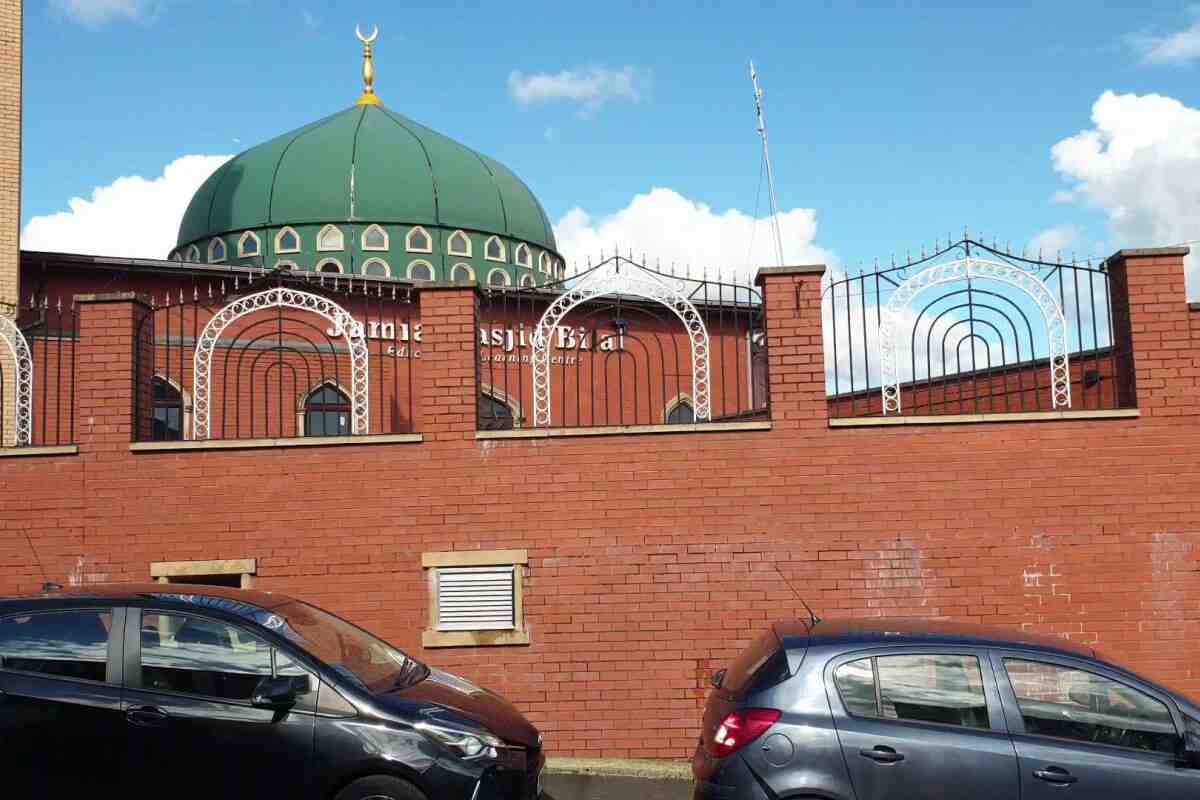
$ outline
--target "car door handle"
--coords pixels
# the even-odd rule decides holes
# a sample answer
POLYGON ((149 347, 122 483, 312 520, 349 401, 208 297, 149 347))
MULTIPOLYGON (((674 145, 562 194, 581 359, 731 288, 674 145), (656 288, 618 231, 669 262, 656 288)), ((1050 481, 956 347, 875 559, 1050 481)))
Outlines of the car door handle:
POLYGON ((1078 778, 1072 775, 1065 769, 1058 767, 1051 766, 1046 768, 1034 771, 1033 776, 1040 780, 1059 785, 1069 785, 1077 782, 1078 778))
POLYGON ((163 723, 168 719, 168 715, 160 709, 150 706, 131 709, 126 713, 127 720, 132 724, 144 727, 151 727, 159 725, 163 723))
POLYGON ((870 759, 879 763, 889 764, 899 762, 904 760, 905 756, 896 752, 893 748, 881 745, 871 749, 860 749, 859 754, 863 757, 870 759))

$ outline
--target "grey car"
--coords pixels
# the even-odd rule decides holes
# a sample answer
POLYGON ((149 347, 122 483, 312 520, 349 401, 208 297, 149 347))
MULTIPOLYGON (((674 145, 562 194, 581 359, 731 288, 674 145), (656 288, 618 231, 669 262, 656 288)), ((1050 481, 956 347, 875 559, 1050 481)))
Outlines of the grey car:
POLYGON ((926 621, 816 621, 779 623, 749 647, 728 669, 716 672, 693 765, 695 800, 772 800, 776 798, 826 798, 830 800, 913 800, 917 798, 968 798, 972 800, 1117 799, 1191 800, 1200 797, 1200 706, 1065 640, 1024 634, 1015 630, 926 621))

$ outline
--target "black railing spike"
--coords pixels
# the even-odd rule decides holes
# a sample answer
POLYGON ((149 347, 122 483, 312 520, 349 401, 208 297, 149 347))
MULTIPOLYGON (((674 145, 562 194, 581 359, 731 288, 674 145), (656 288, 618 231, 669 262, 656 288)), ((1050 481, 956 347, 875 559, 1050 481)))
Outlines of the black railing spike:
POLYGON ((1038 254, 1037 258, 1038 262, 1043 262, 1043 252, 1042 248, 1038 248, 1038 254))
POLYGON ((890 258, 890 262, 891 268, 895 268, 896 264, 895 259, 895 255, 896 254, 892 253, 890 258))
POLYGON ((970 237, 969 226, 964 225, 964 241, 969 241, 970 237))
POLYGON ((921 257, 922 259, 926 258, 926 252, 925 247, 926 246, 922 245, 921 252, 921 257))
MULTIPOLYGON (((940 239, 935 237, 934 253, 940 252, 940 239)), ((948 240, 948 247, 949 245, 949 238, 948 240)))
POLYGON ((912 261, 911 256, 911 251, 907 250, 906 250, 906 255, 907 265, 911 265, 912 261))

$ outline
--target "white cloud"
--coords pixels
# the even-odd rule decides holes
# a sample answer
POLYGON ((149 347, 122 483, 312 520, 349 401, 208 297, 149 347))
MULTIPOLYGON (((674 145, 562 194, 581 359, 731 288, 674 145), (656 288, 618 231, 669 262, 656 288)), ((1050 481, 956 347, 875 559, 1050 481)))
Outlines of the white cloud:
MULTIPOLYGON (((567 262, 583 270, 589 258, 594 265, 602 254, 611 255, 616 247, 624 254, 632 250, 635 259, 640 261, 643 255, 652 267, 658 261, 668 272, 674 263, 677 274, 700 275, 707 266, 709 277, 715 277, 718 268, 726 280, 735 275, 744 283, 758 268, 776 263, 769 217, 758 219, 734 208, 718 213, 706 204, 688 199, 672 189, 656 187, 646 193, 636 195, 624 209, 598 219, 578 207, 567 212, 555 226, 556 240, 567 262)), ((785 261, 788 265, 826 263, 832 259, 832 254, 815 244, 817 226, 815 210, 797 208, 780 214, 785 261)))
POLYGON ((1200 59, 1200 22, 1196 22, 1188 28, 1163 36, 1137 36, 1133 38, 1134 45, 1141 53, 1143 63, 1182 65, 1200 59))
POLYGON ((1071 248, 1077 246, 1082 232, 1081 228, 1076 225, 1067 224, 1052 227, 1041 232, 1034 236, 1030 244, 1030 251, 1036 256, 1039 252, 1047 260, 1059 261, 1061 256, 1069 258, 1069 252, 1071 248))
POLYGON ((175 244, 180 221, 193 194, 211 173, 232 156, 222 155, 186 155, 168 163, 159 177, 152 179, 136 176, 121 177, 108 185, 94 188, 89 199, 75 197, 68 202, 69 210, 30 219, 22 231, 21 242, 22 249, 101 255, 164 259, 175 244))
POLYGON ((133 21, 143 21, 151 19, 158 13, 161 4, 156 0, 51 0, 51 8, 70 19, 89 27, 100 27, 111 21, 122 19, 133 21))
MULTIPOLYGON (((1159 95, 1116 94, 1108 90, 1096 101, 1091 112, 1094 127, 1059 142, 1051 150, 1055 170, 1074 183, 1071 190, 1076 202, 1098 208, 1106 214, 1109 228, 1121 246, 1161 246, 1200 239, 1200 109, 1192 108, 1172 98, 1159 95)), ((1188 297, 1200 297, 1200 257, 1194 252, 1188 259, 1188 297)))
POLYGON ((651 81, 650 74, 633 66, 625 66, 619 69, 593 67, 549 73, 525 74, 518 70, 511 71, 508 80, 509 95, 522 107, 557 102, 569 102, 579 104, 582 113, 590 114, 612 101, 639 103, 647 98, 651 81))

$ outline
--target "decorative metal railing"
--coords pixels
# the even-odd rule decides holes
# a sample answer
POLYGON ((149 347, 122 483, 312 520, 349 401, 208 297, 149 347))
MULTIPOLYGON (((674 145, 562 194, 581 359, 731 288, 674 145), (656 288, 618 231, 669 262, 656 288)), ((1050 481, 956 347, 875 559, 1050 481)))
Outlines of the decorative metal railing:
POLYGON ((478 425, 479 429, 624 426, 740 420, 768 417, 766 354, 761 294, 749 284, 673 275, 618 255, 575 275, 534 287, 484 286, 478 314, 478 425))
POLYGON ((135 351, 137 441, 214 440, 340 436, 412 432, 414 404, 414 359, 419 357, 421 333, 413 312, 413 288, 392 281, 335 275, 274 273, 263 276, 252 275, 176 288, 155 299, 153 310, 141 323, 135 351))
POLYGON ((831 417, 1000 413, 1051 410, 1119 408, 1134 404, 1128 364, 1114 349, 1113 312, 1109 275, 1104 264, 1059 263, 1012 253, 967 237, 918 259, 854 274, 834 270, 828 274, 822 291, 827 386, 831 417))
POLYGON ((78 331, 77 315, 73 307, 45 297, 34 296, 18 308, 0 308, 0 447, 54 446, 75 443, 75 378, 78 331))

